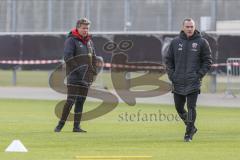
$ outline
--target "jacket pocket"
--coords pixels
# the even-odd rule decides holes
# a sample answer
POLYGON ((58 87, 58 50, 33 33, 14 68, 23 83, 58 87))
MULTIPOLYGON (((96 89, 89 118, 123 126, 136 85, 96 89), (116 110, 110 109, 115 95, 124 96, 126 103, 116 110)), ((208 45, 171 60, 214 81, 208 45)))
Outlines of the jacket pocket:
POLYGON ((189 85, 193 85, 200 82, 200 80, 199 75, 195 72, 191 72, 193 73, 188 73, 187 76, 187 82, 189 85))
POLYGON ((173 77, 172 75, 173 80, 171 81, 175 84, 178 84, 183 85, 185 80, 184 81, 185 77, 184 79, 184 74, 178 74, 174 72, 173 77))

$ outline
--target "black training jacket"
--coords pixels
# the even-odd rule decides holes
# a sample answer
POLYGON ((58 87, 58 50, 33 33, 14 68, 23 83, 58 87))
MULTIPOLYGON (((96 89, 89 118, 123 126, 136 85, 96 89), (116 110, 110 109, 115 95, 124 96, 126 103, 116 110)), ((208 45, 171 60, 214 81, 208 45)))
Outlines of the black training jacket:
POLYGON ((93 79, 93 76, 97 75, 96 74, 96 56, 92 40, 88 37, 84 39, 79 35, 78 36, 77 30, 72 30, 69 34, 69 35, 65 42, 64 47, 64 60, 66 64, 67 84, 78 84, 86 86, 88 86, 92 83, 93 79))
POLYGON ((203 77, 209 70, 212 64, 211 51, 209 44, 206 39, 203 38, 197 30, 195 30, 194 35, 188 38, 185 33, 181 31, 179 36, 172 40, 168 50, 168 52, 165 58, 165 63, 167 67, 168 78, 172 81, 173 87, 173 92, 178 94, 185 95, 198 91, 200 91, 201 81, 203 77))

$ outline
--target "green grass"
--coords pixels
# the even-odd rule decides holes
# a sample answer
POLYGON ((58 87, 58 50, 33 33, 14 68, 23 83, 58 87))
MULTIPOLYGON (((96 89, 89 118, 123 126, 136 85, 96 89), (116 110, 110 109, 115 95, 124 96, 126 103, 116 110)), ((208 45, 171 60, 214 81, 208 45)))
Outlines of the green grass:
MULTIPOLYGON (((140 104, 134 107, 130 107, 125 104, 121 104, 113 111, 99 118, 89 121, 83 122, 82 127, 89 132, 85 134, 72 133, 72 123, 68 122, 61 133, 54 133, 53 130, 57 122, 57 119, 54 114, 54 107, 59 102, 55 101, 23 100, 0 99, 0 159, 7 160, 57 160, 76 159, 75 156, 153 156, 152 160, 177 160, 181 159, 188 160, 227 160, 240 159, 240 154, 239 150, 240 144, 240 108, 221 108, 199 107, 198 111, 197 126, 199 130, 191 143, 183 143, 184 127, 182 121, 172 120, 145 121, 141 120, 128 121, 122 119, 121 116, 127 113, 131 115, 136 114, 140 111, 142 117, 144 114, 157 113, 160 111, 168 116, 176 113, 173 106, 140 104), (8 153, 4 152, 5 148, 15 139, 20 139, 24 145, 28 148, 29 153, 8 153)), ((89 110, 97 106, 99 103, 87 102, 85 106, 85 110, 89 110)))
MULTIPOLYGON (((16 86, 31 87, 49 87, 48 80, 49 76, 51 72, 49 71, 17 71, 17 82, 16 86)), ((110 73, 104 72, 103 73, 98 75, 98 78, 96 82, 97 85, 106 86, 110 89, 114 89, 112 82, 110 73)), ((0 86, 12 86, 12 79, 13 75, 12 71, 6 70, 0 70, 0 86)), ((209 92, 210 84, 210 78, 209 76, 205 76, 203 80, 201 89, 203 93, 207 93, 209 92)), ((217 92, 225 92, 226 90, 226 83, 217 83, 217 92)), ((147 90, 156 88, 156 86, 143 86, 141 87, 136 87, 133 89, 145 89, 147 90)), ((166 74, 159 79, 166 81, 168 81, 166 74)), ((134 76, 140 74, 131 74, 134 76)))
MULTIPOLYGON (((44 71, 17 71, 17 81, 16 86, 37 87, 48 87, 48 79, 50 72, 44 71)), ((13 71, 7 70, 0 70, 0 86, 12 86, 13 76, 13 71)))

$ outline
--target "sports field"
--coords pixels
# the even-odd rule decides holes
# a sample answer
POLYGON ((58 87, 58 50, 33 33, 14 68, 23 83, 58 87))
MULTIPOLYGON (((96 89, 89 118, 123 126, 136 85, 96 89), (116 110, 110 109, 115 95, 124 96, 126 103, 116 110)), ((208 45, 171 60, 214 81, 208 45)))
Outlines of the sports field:
MULTIPOLYGON (((134 107, 130 107, 124 104, 120 104, 115 110, 99 118, 87 122, 83 122, 82 127, 88 131, 86 134, 72 133, 72 123, 68 122, 61 133, 54 133, 53 130, 57 122, 57 118, 54 114, 54 108, 58 101, 21 100, 1 99, 0 102, 0 125, 0 160, 55 160, 84 159, 78 156, 105 156, 97 159, 134 159, 132 158, 117 158, 112 156, 148 156, 148 158, 134 158, 137 159, 165 160, 177 160, 181 159, 188 160, 233 160, 240 159, 240 154, 239 150, 240 146, 240 108, 224 108, 206 107, 202 106, 198 108, 198 118, 197 122, 198 132, 191 143, 183 143, 184 125, 178 118, 171 118, 177 114, 173 106, 163 105, 138 104, 134 107), (19 139, 25 145, 29 152, 25 153, 8 153, 4 152, 5 148, 15 139, 19 139), (149 115, 154 113, 163 115, 155 119, 150 119, 149 115), (137 119, 138 111, 140 115, 137 119)), ((90 110, 98 105, 98 103, 86 102, 85 111, 90 110)), ((85 160, 94 159, 94 157, 85 158, 85 160)))

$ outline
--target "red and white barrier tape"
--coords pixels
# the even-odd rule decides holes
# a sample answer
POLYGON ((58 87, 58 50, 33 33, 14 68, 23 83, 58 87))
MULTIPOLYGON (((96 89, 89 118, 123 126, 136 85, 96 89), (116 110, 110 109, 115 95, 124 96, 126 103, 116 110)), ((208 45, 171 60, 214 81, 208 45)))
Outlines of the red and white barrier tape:
POLYGON ((223 66, 227 66, 227 63, 220 63, 218 64, 212 64, 212 67, 218 67, 223 66))
POLYGON ((149 66, 137 65, 123 64, 116 64, 108 63, 104 63, 104 67, 109 68, 121 68, 125 69, 123 68, 136 69, 146 69, 157 70, 166 69, 162 66, 149 66))
MULTIPOLYGON (((30 65, 47 64, 54 64, 64 62, 61 60, 0 60, 0 64, 11 64, 26 65, 30 65)), ((139 69, 152 69, 150 70, 164 69, 164 67, 162 66, 147 66, 124 64, 119 64, 105 63, 104 62, 103 67, 110 68, 122 68, 139 69)), ((240 66, 240 63, 236 62, 232 62, 234 63, 224 63, 212 64, 212 67, 229 66, 240 66)))
POLYGON ((225 66, 240 66, 240 63, 236 62, 231 62, 233 63, 222 63, 216 64, 212 64, 212 67, 216 67, 225 66))
MULTIPOLYGON (((53 64, 62 62, 62 60, 0 60, 0 64, 12 64, 25 65, 29 65, 46 64, 53 64)), ((104 63, 103 62, 103 67, 110 68, 122 68, 139 69, 152 69, 150 70, 164 69, 164 67, 162 66, 142 66, 138 65, 122 64, 116 64, 108 63, 104 63)), ((100 63, 100 68, 102 64, 102 63, 100 63)))
POLYGON ((60 60, 0 60, 0 64, 18 64, 22 65, 22 64, 26 65, 31 64, 29 65, 34 64, 32 65, 39 64, 53 64, 58 63, 63 61, 60 60))

